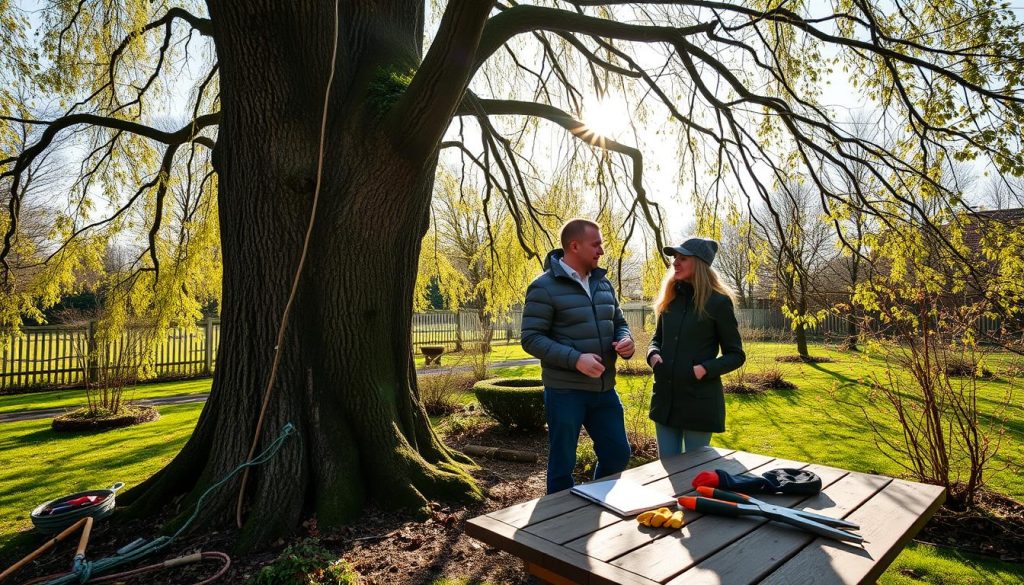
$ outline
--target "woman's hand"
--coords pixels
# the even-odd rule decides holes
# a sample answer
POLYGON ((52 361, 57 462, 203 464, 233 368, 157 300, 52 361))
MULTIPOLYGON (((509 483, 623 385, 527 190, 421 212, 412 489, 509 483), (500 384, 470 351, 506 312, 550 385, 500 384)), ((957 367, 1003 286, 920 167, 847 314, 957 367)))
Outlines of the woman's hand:
POLYGON ((700 380, 706 376, 707 372, 703 365, 698 364, 698 365, 693 366, 693 370, 696 380, 700 380))
POLYGON ((662 358, 660 354, 655 353, 650 357, 649 361, 649 365, 653 368, 657 365, 663 362, 662 358))

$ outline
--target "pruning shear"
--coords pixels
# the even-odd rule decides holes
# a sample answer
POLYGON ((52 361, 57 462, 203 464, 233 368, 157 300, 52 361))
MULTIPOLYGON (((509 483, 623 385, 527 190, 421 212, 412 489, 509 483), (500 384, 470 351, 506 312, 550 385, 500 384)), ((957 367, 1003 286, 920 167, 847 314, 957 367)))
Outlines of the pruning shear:
POLYGON ((682 496, 678 498, 679 504, 687 509, 705 513, 732 516, 754 515, 789 524, 815 534, 840 541, 863 542, 863 536, 839 528, 858 530, 860 526, 851 522, 801 510, 770 504, 743 494, 714 488, 707 486, 700 486, 695 489, 701 496, 682 496))

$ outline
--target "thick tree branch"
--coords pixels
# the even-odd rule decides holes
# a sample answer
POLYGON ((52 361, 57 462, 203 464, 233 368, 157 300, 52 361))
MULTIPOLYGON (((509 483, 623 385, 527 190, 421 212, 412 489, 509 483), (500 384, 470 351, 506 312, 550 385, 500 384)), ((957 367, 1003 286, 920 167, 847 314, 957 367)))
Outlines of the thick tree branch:
POLYGON ((428 52, 408 88, 388 115, 388 122, 396 142, 412 158, 426 161, 435 150, 464 94, 474 70, 474 61, 483 28, 494 2, 493 0, 452 0, 448 4, 435 37, 428 52))
POLYGON ((714 22, 676 28, 656 26, 635 25, 597 18, 563 10, 534 6, 521 5, 509 8, 488 21, 481 38, 475 68, 479 68, 494 52, 510 39, 522 33, 544 30, 559 33, 581 33, 596 36, 643 42, 670 42, 686 36, 710 32, 718 25, 714 22))
POLYGON ((27 149, 14 161, 11 169, 0 174, 0 178, 11 177, 10 198, 8 203, 9 223, 0 252, 0 263, 3 267, 3 280, 6 284, 10 276, 10 267, 8 260, 18 228, 18 220, 21 200, 20 185, 20 176, 32 163, 53 141, 62 130, 80 125, 89 125, 95 127, 102 127, 136 134, 174 147, 189 142, 196 142, 212 148, 213 144, 212 140, 198 135, 205 127, 216 125, 220 118, 220 113, 216 112, 198 117, 175 132, 163 131, 135 122, 91 114, 73 114, 51 121, 39 122, 47 126, 37 142, 27 149))

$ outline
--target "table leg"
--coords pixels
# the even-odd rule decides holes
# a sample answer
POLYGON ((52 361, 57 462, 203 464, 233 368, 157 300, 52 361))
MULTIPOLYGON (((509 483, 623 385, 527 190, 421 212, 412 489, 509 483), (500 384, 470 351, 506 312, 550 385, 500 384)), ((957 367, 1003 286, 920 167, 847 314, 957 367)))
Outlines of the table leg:
POLYGON ((525 570, 530 574, 537 578, 540 582, 549 585, 579 585, 578 583, 555 573, 545 568, 530 562, 524 561, 525 570))

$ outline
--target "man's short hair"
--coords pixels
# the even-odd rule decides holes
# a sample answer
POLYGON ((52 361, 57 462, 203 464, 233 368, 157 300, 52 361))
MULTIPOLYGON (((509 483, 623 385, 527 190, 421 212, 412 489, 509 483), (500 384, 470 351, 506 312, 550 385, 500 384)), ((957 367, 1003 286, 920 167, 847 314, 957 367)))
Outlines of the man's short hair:
POLYGON ((569 244, 573 241, 579 241, 585 233, 587 228, 590 227, 600 231, 600 226, 596 223, 592 221, 580 218, 575 218, 566 222, 561 229, 560 236, 560 240, 563 250, 568 248, 569 244))

